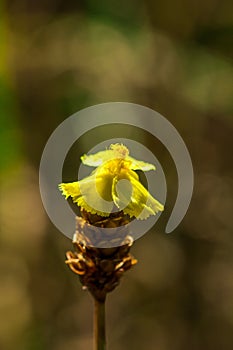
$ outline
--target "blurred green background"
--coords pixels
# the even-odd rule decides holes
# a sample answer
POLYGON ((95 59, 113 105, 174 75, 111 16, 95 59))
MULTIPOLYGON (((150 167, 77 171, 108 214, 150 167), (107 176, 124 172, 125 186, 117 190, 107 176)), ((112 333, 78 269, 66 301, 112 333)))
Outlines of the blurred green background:
MULTIPOLYGON (((177 180, 175 166, 164 147, 146 135, 133 136, 152 149, 162 165, 167 177, 168 189, 167 210, 153 229, 134 244, 132 252, 139 262, 136 267, 125 275, 120 286, 109 296, 107 304, 107 327, 109 350, 143 349, 154 350, 229 350, 233 348, 233 232, 232 210, 233 199, 232 186, 233 72, 233 8, 231 0, 190 1, 146 0, 112 1, 6 0, 0 2, 0 148, 1 187, 0 208, 0 350, 39 350, 92 349, 92 301, 88 293, 82 291, 77 277, 64 265, 65 251, 72 248, 71 241, 55 229, 48 219, 41 202, 38 185, 38 169, 41 155, 47 139, 59 123, 75 112, 90 105, 112 101, 125 101, 145 105, 160 112, 178 129, 191 154, 195 176, 194 194, 188 213, 180 226, 170 235, 164 234, 165 223, 172 209, 177 191, 177 180)), ((99 134, 91 133, 91 142, 99 141, 99 134)), ((103 131, 102 140, 113 136, 103 131)), ((89 144, 87 137, 84 146, 89 144)))

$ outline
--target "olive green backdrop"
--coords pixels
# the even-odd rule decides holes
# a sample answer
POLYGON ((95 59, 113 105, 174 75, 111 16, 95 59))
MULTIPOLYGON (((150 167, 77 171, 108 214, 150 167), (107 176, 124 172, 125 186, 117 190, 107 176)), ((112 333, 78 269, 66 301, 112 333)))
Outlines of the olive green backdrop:
MULTIPOLYGON (((127 101, 151 107, 161 113, 178 129, 190 152, 193 161, 195 180, 194 194, 188 213, 179 227, 170 235, 164 234, 164 227, 174 204, 177 191, 177 179, 175 167, 169 154, 160 143, 148 135, 130 130, 108 130, 101 128, 97 133, 93 131, 86 135, 77 151, 77 162, 84 149, 109 137, 131 136, 154 151, 166 174, 168 187, 166 210, 154 228, 134 244, 132 252, 140 263, 125 275, 120 286, 109 297, 107 303, 107 327, 109 350, 141 349, 152 350, 229 350, 233 348, 233 289, 232 152, 233 106, 232 63, 233 11, 231 1, 223 0, 190 1, 186 0, 106 1, 5 0, 0 2, 0 163, 1 170, 0 225, 0 350, 41 350, 92 349, 92 300, 88 294, 82 291, 78 279, 64 264, 65 251, 72 248, 71 242, 53 227, 44 211, 39 194, 38 173, 40 158, 47 139, 59 123, 75 112, 90 105, 112 101, 127 101)), ((72 174, 75 163, 68 161, 65 171, 72 174)))

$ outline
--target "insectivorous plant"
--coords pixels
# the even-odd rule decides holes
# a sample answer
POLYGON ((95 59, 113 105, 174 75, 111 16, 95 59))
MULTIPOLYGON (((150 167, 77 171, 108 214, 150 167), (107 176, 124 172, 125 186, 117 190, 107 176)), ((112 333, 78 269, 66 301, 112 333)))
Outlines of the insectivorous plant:
POLYGON ((107 293, 113 290, 119 283, 121 277, 125 271, 130 269, 137 262, 129 252, 133 242, 128 223, 134 219, 143 220, 163 210, 163 205, 153 197, 141 183, 136 170, 148 171, 155 170, 154 165, 137 160, 129 156, 129 149, 122 144, 112 144, 109 149, 90 155, 83 155, 81 159, 83 164, 97 168, 87 177, 77 182, 60 184, 59 188, 67 200, 70 196, 80 209, 81 216, 76 216, 76 230, 73 240, 75 252, 70 251, 66 253, 67 258, 66 263, 74 273, 78 274, 84 289, 88 289, 94 298, 95 304, 95 342, 96 350, 102 350, 106 348, 105 333, 105 302, 107 293))

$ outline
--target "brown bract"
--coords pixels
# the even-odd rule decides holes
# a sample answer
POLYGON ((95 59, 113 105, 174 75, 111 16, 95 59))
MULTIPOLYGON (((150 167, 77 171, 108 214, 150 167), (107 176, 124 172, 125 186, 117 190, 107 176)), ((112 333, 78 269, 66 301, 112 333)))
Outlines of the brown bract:
POLYGON ((128 226, 129 218, 122 213, 111 214, 109 217, 105 218, 82 211, 83 217, 76 217, 76 230, 73 241, 75 252, 68 251, 66 254, 67 259, 66 263, 74 273, 78 274, 84 289, 88 289, 95 299, 102 302, 105 300, 107 293, 112 291, 119 284, 121 276, 134 265, 138 262, 129 252, 134 240, 130 235, 128 226), (109 228, 115 228, 113 237, 104 237, 104 227, 109 228), (110 247, 104 248, 98 248, 98 246, 106 246, 108 241, 110 247), (110 243, 114 241, 114 246, 110 243), (119 245, 115 246, 117 242, 119 245))

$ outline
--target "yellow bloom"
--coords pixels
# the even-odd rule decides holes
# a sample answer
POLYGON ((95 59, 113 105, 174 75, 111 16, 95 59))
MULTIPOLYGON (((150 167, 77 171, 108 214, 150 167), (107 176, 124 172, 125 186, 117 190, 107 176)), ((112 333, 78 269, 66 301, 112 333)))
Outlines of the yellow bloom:
POLYGON ((84 165, 97 167, 89 176, 79 181, 71 183, 63 183, 58 186, 65 198, 72 197, 73 202, 90 213, 102 216, 108 216, 114 209, 121 210, 130 216, 139 219, 145 219, 151 215, 155 215, 158 212, 164 210, 164 206, 155 199, 140 182, 137 174, 134 170, 143 170, 141 171, 155 170, 155 166, 135 159, 129 156, 129 150, 122 144, 112 144, 108 150, 102 151, 95 154, 82 156, 81 159, 84 165))

